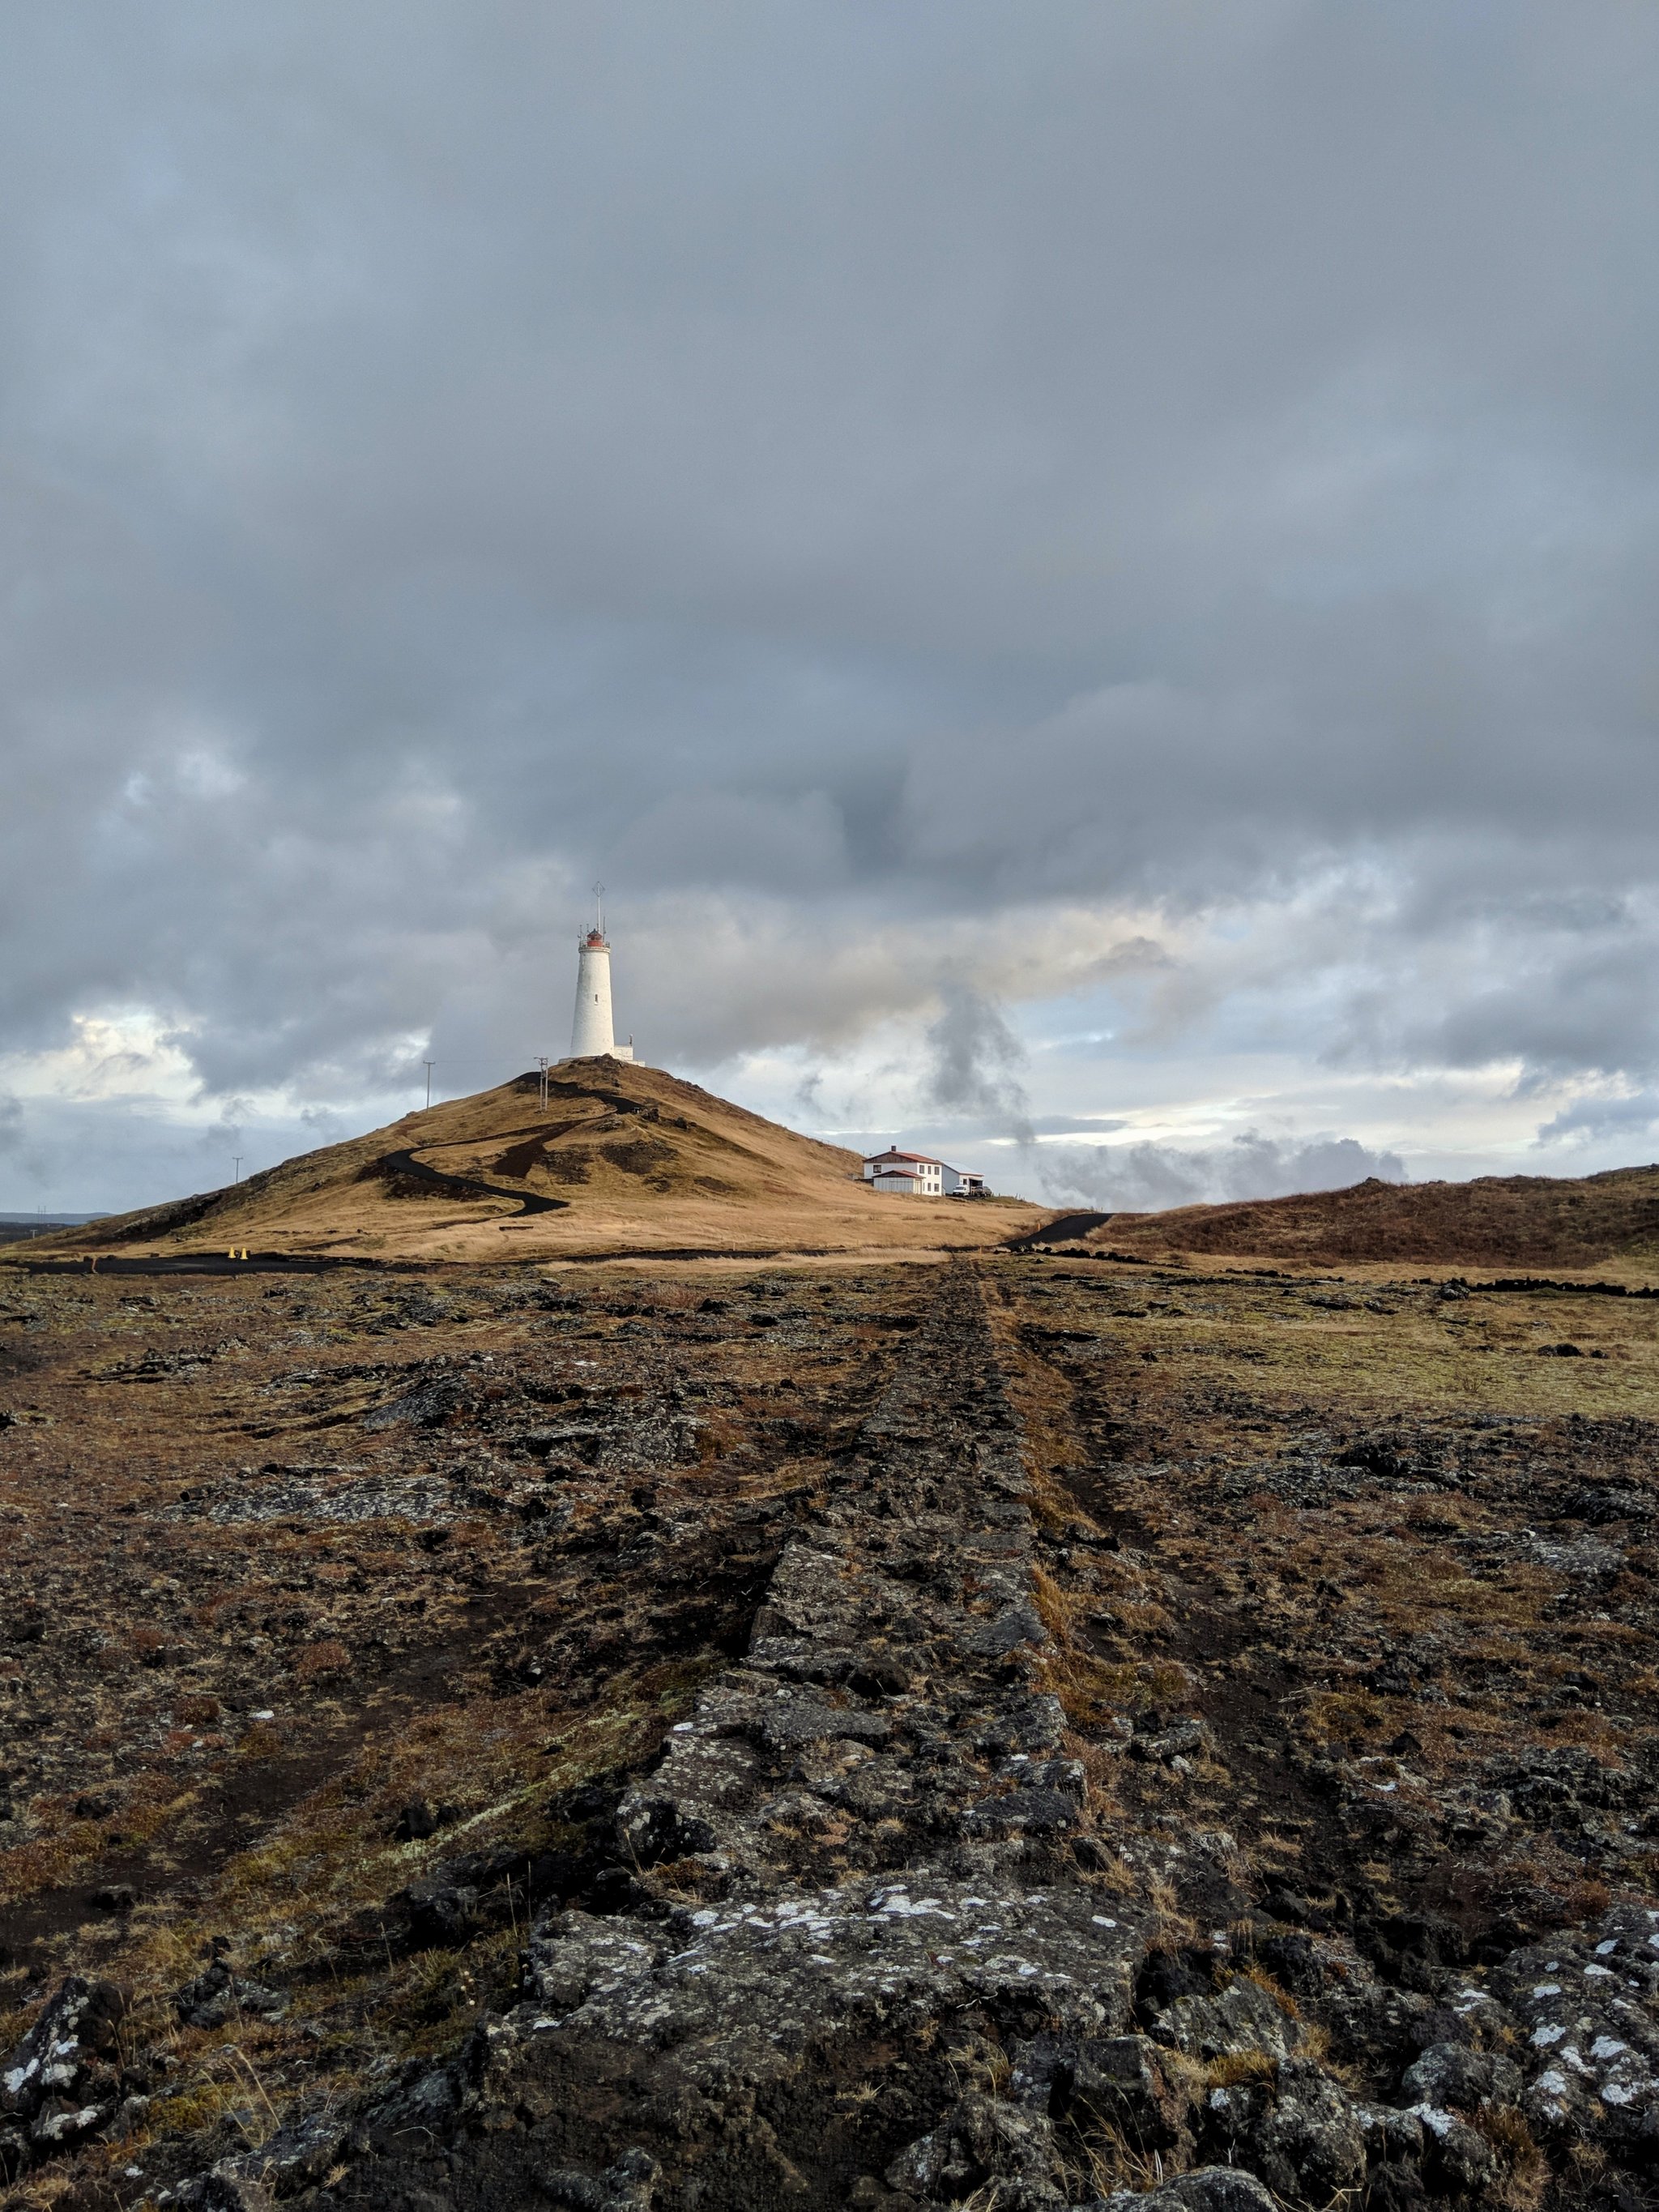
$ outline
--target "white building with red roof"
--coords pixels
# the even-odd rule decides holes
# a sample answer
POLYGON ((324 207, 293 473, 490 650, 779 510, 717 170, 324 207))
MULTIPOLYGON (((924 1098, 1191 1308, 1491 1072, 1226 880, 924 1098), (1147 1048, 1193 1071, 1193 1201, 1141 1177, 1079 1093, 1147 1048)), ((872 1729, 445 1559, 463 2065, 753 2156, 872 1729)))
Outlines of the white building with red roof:
POLYGON ((985 1194, 984 1177, 969 1171, 958 1170, 933 1157, 890 1147, 886 1152, 864 1158, 861 1176, 877 1194, 926 1197, 942 1196, 971 1197, 985 1194))

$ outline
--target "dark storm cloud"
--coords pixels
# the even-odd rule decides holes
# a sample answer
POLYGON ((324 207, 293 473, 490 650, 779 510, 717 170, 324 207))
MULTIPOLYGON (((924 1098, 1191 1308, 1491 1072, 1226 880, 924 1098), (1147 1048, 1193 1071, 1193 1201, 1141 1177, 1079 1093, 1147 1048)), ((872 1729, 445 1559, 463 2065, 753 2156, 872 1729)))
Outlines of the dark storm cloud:
POLYGON ((0 295, 9 303, 0 434, 6 589, 0 1012, 8 1046, 44 1045, 89 1006, 155 1008, 215 1093, 292 1083, 317 1099, 398 1079, 430 1048, 457 1068, 526 1059, 562 1024, 525 1013, 559 979, 594 875, 613 883, 657 1048, 704 1061, 745 1045, 846 1036, 872 1006, 935 1019, 939 1079, 975 1112, 1006 1076, 963 1048, 962 933, 1050 902, 1182 915, 1290 896, 1311 872, 1390 886, 1328 1042, 1351 1054, 1643 1072, 1659 1063, 1650 995, 1656 840, 1659 416, 1653 386, 1659 16, 1636 9, 1197 0, 1192 5, 568 6, 428 0, 133 11, 93 1, 11 15, 0 37, 0 295), (1490 932, 1505 939, 1525 984, 1454 951, 1407 1010, 1389 999, 1401 963, 1490 932))

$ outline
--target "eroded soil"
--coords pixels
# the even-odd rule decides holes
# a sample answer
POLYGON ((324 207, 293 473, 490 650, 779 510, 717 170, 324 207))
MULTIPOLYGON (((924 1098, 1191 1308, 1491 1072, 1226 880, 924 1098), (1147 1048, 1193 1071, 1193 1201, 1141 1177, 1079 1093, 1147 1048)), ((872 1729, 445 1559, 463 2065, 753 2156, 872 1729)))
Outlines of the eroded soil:
POLYGON ((1654 1307, 1576 1294, 1087 1262, 1036 1254, 923 1269, 459 1269, 290 1280, 0 1277, 0 1711, 3 1717, 4 2163, 17 2203, 381 2206, 1018 2206, 1659 2203, 1659 1860, 1654 1307))

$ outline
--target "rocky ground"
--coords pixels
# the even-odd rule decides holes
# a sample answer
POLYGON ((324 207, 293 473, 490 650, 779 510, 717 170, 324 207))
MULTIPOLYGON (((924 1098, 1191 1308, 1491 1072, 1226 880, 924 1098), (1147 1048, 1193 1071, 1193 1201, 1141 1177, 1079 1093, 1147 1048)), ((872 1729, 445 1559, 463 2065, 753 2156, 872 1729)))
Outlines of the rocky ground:
POLYGON ((11 2204, 476 2212, 492 2206, 1018 2208, 1659 2204, 1659 1724, 1654 1307, 1571 1290, 1156 1267, 1031 1255, 922 1268, 475 1270, 143 1281, 0 1273, 0 1711, 4 1716, 0 2153, 11 2204))

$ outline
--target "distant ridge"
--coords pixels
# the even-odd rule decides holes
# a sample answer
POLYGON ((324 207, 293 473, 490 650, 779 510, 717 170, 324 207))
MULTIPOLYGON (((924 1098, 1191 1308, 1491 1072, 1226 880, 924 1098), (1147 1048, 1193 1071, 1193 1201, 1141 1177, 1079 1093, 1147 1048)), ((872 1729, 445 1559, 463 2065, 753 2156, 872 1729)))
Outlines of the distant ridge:
POLYGON ((0 1225, 76 1226, 109 1218, 106 1209, 101 1212, 75 1212, 41 1210, 0 1212, 0 1225))
POLYGON ((26 1243, 58 1236, 64 1231, 108 1218, 103 1212, 0 1212, 0 1244, 26 1243))
POLYGON ((861 1183, 858 1155, 789 1130, 663 1071, 604 1057, 561 1062, 550 1076, 548 1106, 540 1105, 540 1076, 532 1072, 491 1090, 417 1112, 362 1137, 303 1154, 228 1187, 94 1223, 51 1239, 57 1251, 166 1255, 235 1250, 428 1260, 818 1253, 974 1247, 1000 1243, 1043 1216, 1024 1201, 921 1200, 877 1196, 861 1183))
POLYGON ((1620 1261, 1638 1263, 1659 1261, 1659 1164, 1610 1170, 1584 1178, 1530 1176, 1482 1177, 1466 1182, 1389 1183, 1375 1177, 1343 1190, 1260 1200, 1185 1206, 1152 1214, 1118 1213, 1089 1232, 1087 1244, 1149 1255, 1170 1251, 1324 1262, 1386 1261, 1580 1268, 1620 1261))

